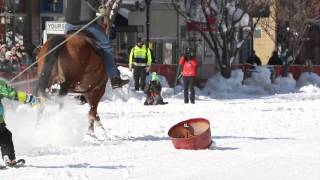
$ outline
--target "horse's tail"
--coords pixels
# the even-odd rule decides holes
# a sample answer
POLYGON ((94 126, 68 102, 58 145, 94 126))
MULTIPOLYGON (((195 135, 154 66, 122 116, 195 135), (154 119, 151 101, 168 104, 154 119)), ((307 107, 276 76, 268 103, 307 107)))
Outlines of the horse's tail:
POLYGON ((63 35, 56 35, 49 39, 48 42, 48 51, 47 53, 52 49, 61 44, 59 47, 58 47, 53 51, 46 56, 44 60, 44 64, 42 72, 39 78, 38 91, 39 92, 43 95, 46 96, 45 89, 49 86, 49 82, 52 70, 55 65, 58 61, 60 52, 65 48, 65 44, 66 43, 60 44, 67 38, 63 35))

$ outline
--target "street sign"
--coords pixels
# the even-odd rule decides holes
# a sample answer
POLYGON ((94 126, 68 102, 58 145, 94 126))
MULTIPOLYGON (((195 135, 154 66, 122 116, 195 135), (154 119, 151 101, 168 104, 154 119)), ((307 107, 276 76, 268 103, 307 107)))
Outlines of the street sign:
POLYGON ((45 29, 47 34, 64 34, 65 28, 66 23, 65 22, 51 21, 46 21, 45 25, 45 29))
MULTIPOLYGON (((209 29, 206 22, 202 22, 192 21, 191 22, 187 22, 187 29, 190 31, 200 31, 204 32, 209 31, 209 29)), ((216 18, 213 16, 209 16, 208 21, 210 25, 211 31, 214 32, 217 30, 216 27, 216 18)))

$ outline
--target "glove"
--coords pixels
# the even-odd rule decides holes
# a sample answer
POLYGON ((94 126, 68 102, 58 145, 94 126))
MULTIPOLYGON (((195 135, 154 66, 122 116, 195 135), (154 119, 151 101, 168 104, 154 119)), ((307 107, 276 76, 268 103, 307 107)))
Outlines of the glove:
POLYGON ((34 106, 38 104, 39 104, 39 99, 36 97, 32 95, 27 95, 26 103, 28 103, 32 106, 34 106))
POLYGON ((132 70, 132 67, 129 67, 129 71, 132 72, 133 68, 132 70))

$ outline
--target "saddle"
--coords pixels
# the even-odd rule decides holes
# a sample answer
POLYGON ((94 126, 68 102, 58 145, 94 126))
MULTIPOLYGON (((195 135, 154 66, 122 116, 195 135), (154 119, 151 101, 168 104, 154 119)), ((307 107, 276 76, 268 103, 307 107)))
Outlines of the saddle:
MULTIPOLYGON (((83 36, 88 42, 97 54, 103 59, 104 59, 104 52, 102 48, 97 44, 93 34, 90 32, 86 30, 82 30, 82 31, 78 33, 78 35, 83 36)), ((71 30, 67 32, 67 35, 70 35, 76 32, 78 30, 71 30)))

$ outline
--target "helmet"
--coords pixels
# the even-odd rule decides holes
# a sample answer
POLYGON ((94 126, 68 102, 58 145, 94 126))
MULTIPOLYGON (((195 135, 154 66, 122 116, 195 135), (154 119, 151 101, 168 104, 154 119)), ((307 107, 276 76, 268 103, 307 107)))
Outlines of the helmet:
POLYGON ((185 49, 185 56, 190 56, 190 53, 191 49, 189 47, 185 49))
POLYGON ((185 55, 187 58, 191 58, 195 57, 195 53, 193 49, 189 47, 188 46, 185 50, 185 55))
POLYGON ((143 39, 139 37, 137 40, 137 45, 140 47, 142 47, 144 43, 143 39))
POLYGON ((156 72, 152 72, 151 81, 159 81, 159 78, 156 72))
POLYGON ((144 43, 144 41, 142 37, 138 37, 137 42, 138 43, 144 43))

